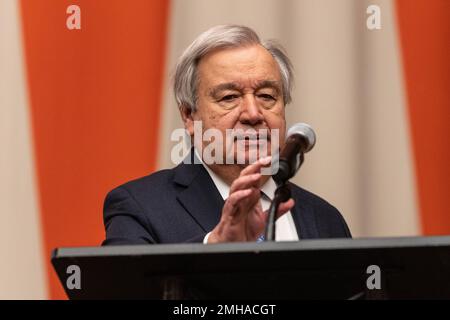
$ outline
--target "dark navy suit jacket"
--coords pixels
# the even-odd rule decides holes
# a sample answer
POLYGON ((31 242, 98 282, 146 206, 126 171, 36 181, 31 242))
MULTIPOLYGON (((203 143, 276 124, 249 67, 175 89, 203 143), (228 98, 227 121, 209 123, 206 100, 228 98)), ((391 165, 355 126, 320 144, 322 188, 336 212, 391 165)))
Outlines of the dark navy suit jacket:
MULTIPOLYGON (((102 245, 202 242, 206 234, 212 230, 219 221, 224 201, 208 173, 202 164, 187 164, 183 163, 172 169, 163 170, 142 178, 127 183, 114 189, 107 195, 104 205, 104 221, 106 233, 106 238, 102 245)), ((300 239, 333 238, 351 237, 350 232, 343 218, 337 209, 321 198, 293 184, 290 184, 292 195, 295 201, 295 206, 291 211, 300 239)))

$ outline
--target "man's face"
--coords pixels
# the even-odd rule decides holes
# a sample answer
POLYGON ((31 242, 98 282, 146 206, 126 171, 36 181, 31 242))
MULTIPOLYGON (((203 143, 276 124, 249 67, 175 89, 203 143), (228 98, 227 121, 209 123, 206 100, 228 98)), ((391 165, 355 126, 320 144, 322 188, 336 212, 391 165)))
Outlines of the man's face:
MULTIPOLYGON (((260 136, 256 139, 244 140, 239 144, 245 148, 237 150, 235 145, 231 152, 235 162, 239 152, 244 152, 246 165, 249 161, 250 153, 254 151, 259 143, 267 143, 268 154, 270 154, 271 144, 275 143, 281 147, 285 137, 285 118, 283 97, 281 76, 276 62, 270 53, 260 45, 255 45, 246 47, 214 51, 203 57, 198 66, 198 97, 197 110, 192 115, 192 121, 202 121, 203 131, 212 128, 221 130, 225 142, 226 129, 242 130, 247 133, 253 130, 267 129, 268 139, 260 136), (270 134, 275 129, 279 130, 279 141, 271 141, 270 134)), ((187 124, 187 128, 192 135, 193 131, 187 124)), ((210 143, 203 141, 203 148, 210 143)), ((229 150, 224 147, 224 155, 229 150)))

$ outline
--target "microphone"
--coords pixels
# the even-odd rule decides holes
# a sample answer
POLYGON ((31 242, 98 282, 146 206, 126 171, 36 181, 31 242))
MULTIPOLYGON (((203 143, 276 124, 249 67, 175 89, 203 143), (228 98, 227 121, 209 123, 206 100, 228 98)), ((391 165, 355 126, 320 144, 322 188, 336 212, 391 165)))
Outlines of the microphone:
POLYGON ((278 185, 284 184, 296 174, 303 162, 305 153, 309 151, 314 147, 316 140, 315 134, 311 126, 305 123, 297 123, 290 128, 287 133, 285 145, 279 156, 279 169, 273 176, 273 178, 278 185))
POLYGON ((275 219, 280 203, 287 201, 292 196, 287 181, 293 177, 299 169, 304 159, 304 153, 309 151, 315 146, 316 138, 314 131, 308 124, 302 123, 297 123, 290 128, 287 133, 285 145, 279 156, 278 165, 279 163, 278 171, 272 176, 277 185, 277 187, 270 207, 268 213, 268 219, 265 232, 265 241, 275 241, 275 234, 276 230, 275 225, 275 219))

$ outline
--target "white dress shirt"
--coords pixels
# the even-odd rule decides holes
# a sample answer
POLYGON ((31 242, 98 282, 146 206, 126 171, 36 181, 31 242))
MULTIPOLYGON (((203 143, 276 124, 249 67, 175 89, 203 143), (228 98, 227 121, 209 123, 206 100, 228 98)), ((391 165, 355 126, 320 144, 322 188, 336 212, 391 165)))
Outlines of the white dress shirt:
MULTIPOLYGON (((289 211, 276 220, 275 229, 276 227, 275 234, 276 241, 295 241, 299 240, 298 232, 295 225, 291 212, 289 211)), ((271 177, 261 188, 262 193, 266 196, 261 196, 261 203, 263 211, 265 211, 269 209, 271 203, 271 199, 273 199, 277 185, 271 177)), ((222 197, 224 201, 228 198, 230 189, 229 185, 200 160, 202 164, 209 174, 222 197)), ((206 244, 211 232, 209 232, 205 237, 203 243, 206 244)), ((196 150, 195 150, 197 158, 201 159, 196 150)))

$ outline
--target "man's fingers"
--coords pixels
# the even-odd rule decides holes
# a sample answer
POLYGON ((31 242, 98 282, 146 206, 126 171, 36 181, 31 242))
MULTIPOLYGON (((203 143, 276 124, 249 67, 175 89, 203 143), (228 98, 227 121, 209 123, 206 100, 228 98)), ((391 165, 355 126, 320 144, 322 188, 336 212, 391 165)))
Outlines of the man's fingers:
POLYGON ((224 206, 223 211, 226 215, 233 216, 236 212, 241 211, 246 212, 246 210, 237 210, 239 206, 246 206, 250 207, 255 205, 255 204, 258 200, 256 196, 259 195, 259 190, 254 188, 247 188, 249 189, 239 190, 234 192, 230 195, 226 201, 224 206), (252 200, 250 204, 245 200, 252 200), (256 199, 250 199, 254 197, 256 199))
POLYGON ((270 164, 271 162, 271 156, 267 156, 269 157, 262 158, 252 164, 249 165, 241 171, 240 176, 243 176, 251 174, 260 172, 261 168, 270 164))
POLYGON ((261 173, 260 172, 262 167, 266 166, 266 165, 270 164, 271 158, 269 155, 269 157, 263 158, 248 166, 241 171, 240 175, 232 184, 230 188, 230 195, 237 190, 246 189, 252 187, 259 188, 260 186, 261 173))
POLYGON ((282 203, 281 203, 279 207, 278 206, 278 211, 276 216, 276 220, 277 219, 289 211, 294 207, 295 203, 295 202, 292 198, 287 201, 282 203))
POLYGON ((259 186, 261 175, 260 173, 255 173, 248 175, 239 177, 233 182, 230 188, 230 195, 236 191, 239 190, 247 189, 253 187, 258 188, 259 186))

